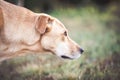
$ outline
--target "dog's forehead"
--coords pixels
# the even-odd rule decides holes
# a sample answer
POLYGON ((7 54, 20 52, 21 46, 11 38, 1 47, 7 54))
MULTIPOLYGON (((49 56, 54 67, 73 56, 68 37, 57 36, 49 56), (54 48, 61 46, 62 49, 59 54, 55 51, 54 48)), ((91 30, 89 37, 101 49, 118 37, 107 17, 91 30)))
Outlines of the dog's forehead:
POLYGON ((65 24, 61 24, 63 23, 59 20, 55 18, 55 20, 54 24, 56 28, 66 31, 64 30, 67 30, 64 25, 65 24))
POLYGON ((56 18, 46 14, 42 14, 40 15, 44 15, 48 17, 53 20, 54 20, 53 24, 56 28, 57 25, 58 28, 62 28, 62 29, 66 30, 65 26, 63 25, 61 21, 56 18))

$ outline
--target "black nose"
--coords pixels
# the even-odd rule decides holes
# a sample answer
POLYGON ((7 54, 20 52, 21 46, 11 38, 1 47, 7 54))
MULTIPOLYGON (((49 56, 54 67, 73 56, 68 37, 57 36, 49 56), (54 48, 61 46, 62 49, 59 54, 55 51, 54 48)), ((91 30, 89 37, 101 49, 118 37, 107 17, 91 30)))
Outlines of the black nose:
POLYGON ((81 55, 84 51, 84 50, 80 48, 79 50, 81 53, 81 55))

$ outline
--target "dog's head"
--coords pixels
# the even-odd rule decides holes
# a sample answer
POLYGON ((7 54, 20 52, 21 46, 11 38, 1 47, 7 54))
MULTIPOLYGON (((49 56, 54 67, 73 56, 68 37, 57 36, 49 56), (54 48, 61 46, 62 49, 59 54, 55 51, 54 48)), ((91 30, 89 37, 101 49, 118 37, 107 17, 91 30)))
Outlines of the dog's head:
POLYGON ((38 19, 38 22, 36 26, 37 31, 42 35, 41 38, 40 43, 41 41, 41 45, 45 51, 49 51, 58 56, 63 58, 70 59, 74 59, 80 57, 83 52, 83 50, 78 46, 80 45, 76 44, 73 40, 72 41, 68 35, 68 31, 67 30, 61 22, 57 19, 45 14, 41 14, 38 19))

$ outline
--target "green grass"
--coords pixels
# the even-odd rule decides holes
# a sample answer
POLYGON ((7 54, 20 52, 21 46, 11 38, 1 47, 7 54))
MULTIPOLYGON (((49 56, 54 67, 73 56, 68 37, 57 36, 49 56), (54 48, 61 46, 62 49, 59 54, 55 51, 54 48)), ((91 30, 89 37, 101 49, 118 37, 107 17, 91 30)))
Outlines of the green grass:
MULTIPOLYGON (((87 7, 83 8, 77 8, 79 9, 71 8, 61 9, 53 11, 50 15, 51 15, 56 17, 64 23, 69 32, 70 37, 78 43, 85 51, 81 58, 71 61, 73 60, 64 60, 50 54, 30 55, 9 60, 9 61, 2 62, 0 65, 0 75, 2 80, 11 80, 103 80, 103 79, 107 80, 112 77, 109 76, 115 77, 113 79, 114 80, 118 80, 118 73, 115 68, 112 64, 116 65, 115 61, 111 61, 114 60, 119 57, 120 47, 118 42, 120 38, 119 36, 114 29, 106 24, 112 20, 112 21, 117 18, 112 14, 112 9, 111 7, 108 11, 102 12, 101 12, 97 9, 93 7, 87 7), (114 57, 116 58, 110 57, 115 55, 118 54, 119 55, 114 57), (115 75, 110 73, 112 73, 112 72, 116 73, 115 75), (112 65, 112 68, 107 66, 112 65), (3 70, 6 68, 5 73, 3 70), (8 73, 11 75, 6 75, 8 73), (13 67, 12 69, 11 71, 11 67, 13 67), (107 63, 110 62, 110 64, 107 63)), ((119 61, 116 66, 120 66, 119 61)), ((119 72, 119 68, 117 68, 118 70, 119 72)))

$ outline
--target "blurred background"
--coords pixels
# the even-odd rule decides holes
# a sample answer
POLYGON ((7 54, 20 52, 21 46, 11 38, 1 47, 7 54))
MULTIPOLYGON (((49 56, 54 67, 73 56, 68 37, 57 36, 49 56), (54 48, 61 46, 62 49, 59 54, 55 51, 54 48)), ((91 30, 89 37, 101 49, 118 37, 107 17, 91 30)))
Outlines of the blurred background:
POLYGON ((59 58, 54 55, 47 53, 49 54, 35 54, 37 55, 32 54, 25 56, 19 57, 1 62, 0 65, 0 80, 119 80, 120 78, 120 25, 120 0, 5 0, 7 1, 20 6, 23 6, 35 12, 40 13, 46 13, 59 19, 65 25, 69 32, 70 37, 78 43, 85 51, 83 55, 78 59, 74 60, 66 60, 59 58))

